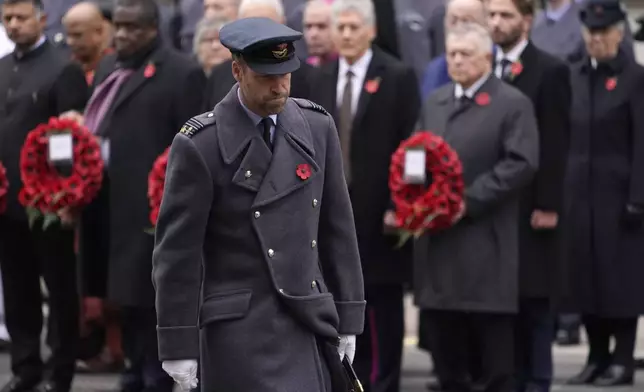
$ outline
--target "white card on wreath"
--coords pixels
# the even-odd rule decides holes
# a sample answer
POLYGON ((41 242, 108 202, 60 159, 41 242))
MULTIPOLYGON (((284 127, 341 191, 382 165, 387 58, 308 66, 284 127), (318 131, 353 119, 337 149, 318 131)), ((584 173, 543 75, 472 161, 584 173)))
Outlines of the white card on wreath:
POLYGON ((405 154, 405 161, 403 178, 406 183, 413 184, 424 184, 426 180, 426 153, 424 149, 408 149, 405 154))
POLYGON ((49 136, 48 150, 48 154, 50 162, 67 162, 73 160, 73 139, 71 133, 63 133, 59 134, 53 134, 49 136))

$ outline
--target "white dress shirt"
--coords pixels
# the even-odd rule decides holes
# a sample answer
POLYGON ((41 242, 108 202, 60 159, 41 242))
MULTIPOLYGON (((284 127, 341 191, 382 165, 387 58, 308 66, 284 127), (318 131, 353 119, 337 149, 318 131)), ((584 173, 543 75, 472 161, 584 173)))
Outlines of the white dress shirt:
POLYGON ((528 40, 523 40, 511 50, 507 53, 503 53, 501 49, 497 45, 496 51, 495 74, 498 78, 502 78, 502 67, 501 63, 503 59, 506 59, 512 63, 515 63, 519 61, 522 54, 528 44, 528 40))
POLYGON ((8 54, 12 52, 13 52, 15 45, 7 36, 5 28, 1 25, 0 26, 0 57, 3 57, 8 54))
POLYGON ((459 84, 455 84, 454 93, 456 100, 460 99, 461 97, 465 96, 470 99, 473 99, 475 95, 481 87, 488 79, 492 73, 486 73, 471 86, 467 89, 463 89, 463 87, 459 84))
POLYGON ((337 88, 337 108, 341 107, 346 80, 346 74, 350 69, 353 74, 351 83, 352 93, 352 115, 355 115, 361 91, 365 82, 367 71, 373 57, 373 53, 371 49, 368 49, 363 56, 350 66, 344 57, 339 57, 339 62, 337 88))

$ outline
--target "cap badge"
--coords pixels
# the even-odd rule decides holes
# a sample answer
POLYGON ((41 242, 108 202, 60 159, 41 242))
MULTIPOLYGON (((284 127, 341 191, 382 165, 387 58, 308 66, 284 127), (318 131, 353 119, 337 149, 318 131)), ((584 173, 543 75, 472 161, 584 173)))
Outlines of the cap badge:
POLYGON ((272 53, 274 57, 278 59, 282 59, 286 57, 288 54, 288 45, 287 43, 284 43, 277 45, 277 50, 273 50, 272 53))

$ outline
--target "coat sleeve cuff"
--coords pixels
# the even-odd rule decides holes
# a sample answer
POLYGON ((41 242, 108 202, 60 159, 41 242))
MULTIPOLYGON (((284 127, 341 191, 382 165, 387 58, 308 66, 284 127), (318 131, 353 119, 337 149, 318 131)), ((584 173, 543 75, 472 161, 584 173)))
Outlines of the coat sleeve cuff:
POLYGON ((335 302, 336 307, 339 317, 340 322, 338 330, 339 335, 359 335, 363 332, 365 316, 366 301, 348 301, 346 302, 335 302))
POLYGON ((159 359, 162 361, 169 360, 176 360, 199 359, 199 328, 196 326, 190 326, 188 327, 157 327, 159 359))

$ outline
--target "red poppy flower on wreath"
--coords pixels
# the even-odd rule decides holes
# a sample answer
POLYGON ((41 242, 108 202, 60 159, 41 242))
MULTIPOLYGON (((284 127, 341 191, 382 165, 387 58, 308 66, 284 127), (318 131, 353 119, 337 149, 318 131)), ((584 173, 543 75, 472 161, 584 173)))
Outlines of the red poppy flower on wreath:
POLYGON ((150 221, 153 226, 156 226, 163 195, 164 185, 165 187, 166 172, 170 147, 168 147, 154 162, 148 177, 148 197, 150 209, 150 221))
POLYGON ((481 92, 476 95, 475 100, 476 104, 480 106, 487 106, 490 102, 490 98, 489 94, 485 92, 481 92))
POLYGON ((147 64, 144 70, 144 77, 147 78, 151 78, 156 72, 156 68, 154 64, 152 63, 148 63, 150 64, 147 64))
POLYGON ((5 166, 0 162, 0 215, 6 211, 7 201, 7 195, 9 187, 5 166))
POLYGON ((100 147, 98 141, 94 135, 74 121, 69 119, 51 118, 48 123, 39 125, 28 134, 21 150, 20 161, 20 170, 22 186, 18 195, 19 202, 26 208, 30 225, 34 223, 38 218, 43 217, 43 228, 47 228, 51 224, 59 220, 58 215, 61 210, 66 209, 77 210, 89 204, 96 196, 102 184, 104 164, 100 154, 100 147), (49 136, 61 134, 70 134, 72 141, 72 157, 71 174, 67 176, 61 175, 56 168, 48 159, 49 136))
POLYGON ((378 78, 372 79, 367 81, 364 86, 365 90, 366 91, 370 94, 375 94, 378 90, 380 85, 380 81, 381 81, 380 77, 376 77, 378 78))
POLYGON ((299 164, 296 169, 296 173, 299 178, 303 180, 307 180, 311 175, 311 169, 309 165, 307 164, 299 164))
POLYGON ((613 77, 606 79, 606 81, 605 86, 608 91, 611 91, 615 89, 617 85, 617 78, 613 77))
POLYGON ((389 185, 392 200, 395 206, 395 214, 396 224, 400 233, 400 245, 413 236, 417 238, 425 232, 437 232, 450 227, 462 212, 464 185, 462 177, 462 165, 455 151, 441 138, 427 131, 418 132, 402 143, 392 156, 391 160, 389 178, 389 185), (406 154, 409 149, 423 149, 425 153, 425 169, 428 177, 431 181, 429 185, 405 183, 404 177, 406 154))

